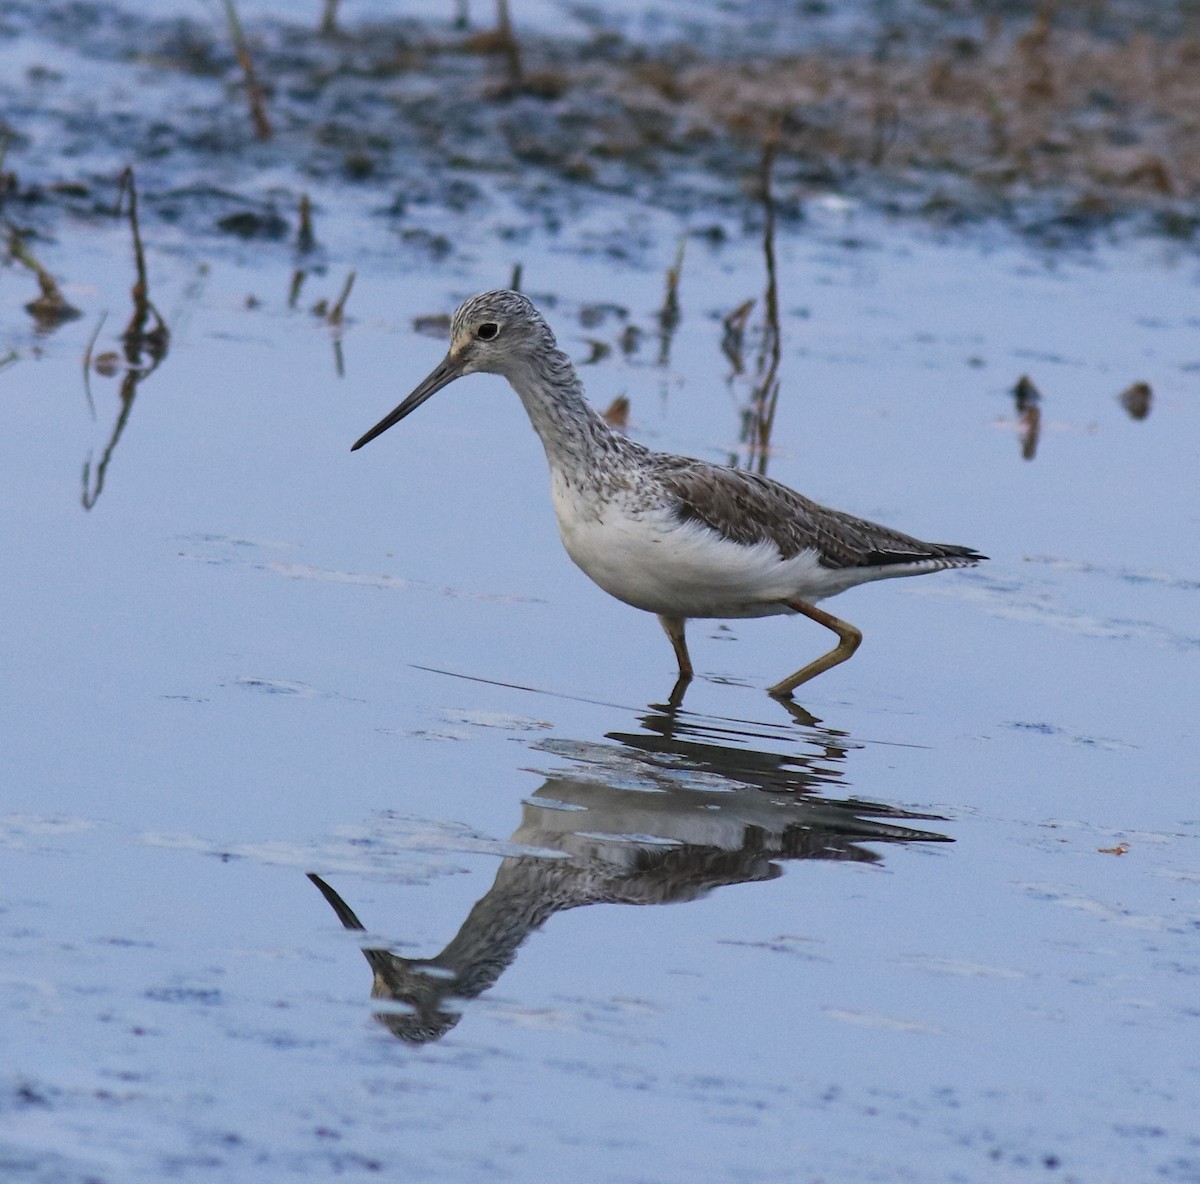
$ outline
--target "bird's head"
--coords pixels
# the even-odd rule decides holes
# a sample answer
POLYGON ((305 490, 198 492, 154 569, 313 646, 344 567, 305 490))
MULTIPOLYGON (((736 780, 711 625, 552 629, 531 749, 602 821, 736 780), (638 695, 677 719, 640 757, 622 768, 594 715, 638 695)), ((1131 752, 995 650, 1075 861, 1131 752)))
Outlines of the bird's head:
POLYGON ((354 444, 351 450, 356 450, 404 418, 434 394, 463 375, 480 372, 511 376, 540 351, 555 351, 556 343, 552 331, 530 300, 520 293, 509 290, 495 290, 471 297, 456 310, 451 321, 450 348, 445 358, 412 392, 405 400, 354 444))

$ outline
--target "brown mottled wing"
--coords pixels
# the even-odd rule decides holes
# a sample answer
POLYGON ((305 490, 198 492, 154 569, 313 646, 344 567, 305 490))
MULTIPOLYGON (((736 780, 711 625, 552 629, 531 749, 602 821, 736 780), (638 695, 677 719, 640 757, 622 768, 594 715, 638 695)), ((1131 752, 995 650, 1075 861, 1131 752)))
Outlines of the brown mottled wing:
POLYGON ((985 557, 967 547, 928 543, 881 525, 823 506, 779 483, 753 473, 684 458, 662 457, 655 474, 678 500, 676 511, 680 519, 700 522, 732 541, 749 544, 767 541, 776 545, 785 560, 809 548, 817 551, 821 565, 830 569, 912 563, 941 559, 969 564, 985 557))

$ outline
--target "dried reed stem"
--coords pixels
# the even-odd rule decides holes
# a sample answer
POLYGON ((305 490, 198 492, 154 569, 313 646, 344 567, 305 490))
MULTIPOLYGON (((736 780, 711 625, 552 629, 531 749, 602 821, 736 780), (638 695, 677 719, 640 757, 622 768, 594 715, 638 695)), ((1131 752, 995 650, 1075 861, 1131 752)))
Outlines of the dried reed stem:
POLYGON ((265 96, 257 78, 244 34, 233 0, 222 0, 236 56, 242 68, 250 111, 257 138, 261 140, 269 140, 272 135, 272 129, 266 113, 265 96))

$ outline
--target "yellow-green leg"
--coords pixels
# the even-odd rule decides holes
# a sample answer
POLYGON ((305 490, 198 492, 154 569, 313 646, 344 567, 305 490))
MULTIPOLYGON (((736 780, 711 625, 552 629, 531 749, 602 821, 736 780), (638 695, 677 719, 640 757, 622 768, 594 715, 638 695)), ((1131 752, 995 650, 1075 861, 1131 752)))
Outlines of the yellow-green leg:
POLYGON ((672 617, 659 614, 658 619, 672 644, 677 659, 679 671, 679 680, 685 683, 693 678, 694 672, 686 644, 685 633, 685 619, 672 617))
POLYGON ((862 633, 854 626, 809 604, 796 600, 783 602, 791 609, 826 627, 837 634, 840 640, 835 648, 778 683, 768 688, 768 693, 779 698, 786 698, 791 696, 796 687, 850 658, 862 642, 862 633))

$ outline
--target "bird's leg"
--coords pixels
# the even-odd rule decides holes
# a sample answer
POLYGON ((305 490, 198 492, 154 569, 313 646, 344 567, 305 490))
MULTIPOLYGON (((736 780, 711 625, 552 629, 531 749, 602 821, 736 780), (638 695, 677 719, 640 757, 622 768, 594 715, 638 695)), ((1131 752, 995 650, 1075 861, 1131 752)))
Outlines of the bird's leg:
POLYGON ((678 711, 682 705, 686 690, 690 686, 691 678, 680 676, 676 681, 668 697, 665 707, 670 714, 678 711))
POLYGON ((798 600, 784 601, 787 607, 830 629, 838 635, 840 640, 835 648, 788 677, 768 688, 768 693, 778 698, 786 698, 791 696, 795 688, 851 657, 862 641, 862 633, 854 626, 813 606, 798 600))
POLYGON ((660 615, 658 619, 672 644, 677 659, 679 670, 679 681, 685 684, 693 678, 694 671, 687 648, 685 636, 685 619, 660 615))

